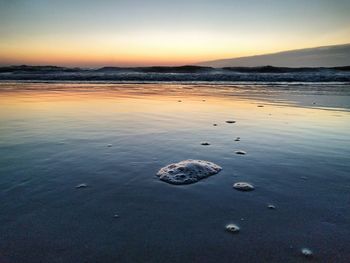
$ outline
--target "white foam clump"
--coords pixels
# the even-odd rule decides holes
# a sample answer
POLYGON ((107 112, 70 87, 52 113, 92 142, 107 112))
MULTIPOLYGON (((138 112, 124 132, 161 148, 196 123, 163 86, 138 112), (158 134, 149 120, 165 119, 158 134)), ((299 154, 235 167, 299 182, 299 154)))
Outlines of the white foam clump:
POLYGON ((221 167, 211 162, 202 160, 194 160, 188 159, 190 160, 186 160, 176 163, 170 164, 160 169, 157 174, 161 180, 171 184, 176 184, 178 185, 195 183, 202 179, 216 174, 222 170, 221 167))
POLYGON ((85 188, 89 186, 88 185, 84 183, 80 183, 82 184, 78 184, 76 187, 77 189, 81 188, 85 188))
POLYGON ((301 251, 302 254, 306 257, 310 257, 314 254, 313 253, 310 249, 306 248, 303 248, 301 251))
POLYGON ((238 182, 234 184, 233 187, 238 190, 241 191, 251 191, 255 189, 255 188, 252 184, 245 182, 238 182))
POLYGON ((234 224, 229 224, 226 226, 226 230, 230 232, 235 233, 239 232, 240 230, 239 226, 238 226, 234 224))

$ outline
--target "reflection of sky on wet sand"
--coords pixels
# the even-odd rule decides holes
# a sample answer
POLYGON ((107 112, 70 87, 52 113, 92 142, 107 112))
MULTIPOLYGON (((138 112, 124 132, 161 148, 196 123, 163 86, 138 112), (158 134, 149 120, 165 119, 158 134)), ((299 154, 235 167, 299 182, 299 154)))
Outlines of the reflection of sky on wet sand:
POLYGON ((275 86, 269 94, 268 87, 234 87, 206 85, 130 84, 97 85, 93 84, 0 84, 0 182, 3 214, 0 218, 0 232, 9 242, 0 244, 0 252, 7 257, 21 262, 25 254, 27 262, 36 262, 37 252, 44 244, 48 249, 39 257, 44 262, 60 255, 65 259, 78 261, 87 255, 93 262, 105 256, 107 260, 128 258, 132 263, 146 259, 150 262, 163 261, 171 254, 175 262, 187 262, 194 257, 202 258, 202 251, 211 262, 219 261, 224 254, 227 261, 248 260, 247 246, 258 253, 257 259, 270 259, 274 262, 299 262, 295 256, 299 247, 310 246, 323 260, 338 259, 349 251, 350 237, 347 204, 349 198, 350 114, 346 106, 349 100, 348 92, 333 91, 320 93, 320 89, 310 87, 305 91, 292 92, 275 86), (159 181, 155 174, 161 166, 189 158, 209 160, 223 167, 222 172, 196 184, 183 187, 175 187, 159 181), (234 181, 250 181, 257 189, 250 193, 237 193, 231 189, 234 181), (222 230, 227 223, 239 224, 243 232, 235 239, 222 230), (90 187, 78 192, 73 187, 80 183, 87 183, 90 187), (266 208, 266 203, 273 203, 279 208, 272 212, 266 208), (109 220, 115 212, 121 215, 118 222, 109 220), (337 242, 325 245, 325 241, 337 235, 337 242), (57 247, 71 251, 64 255, 57 252, 57 247), (235 150, 245 150, 247 155, 237 156, 235 150), (200 146, 201 141, 209 141, 211 146, 200 146), (333 102, 338 95, 340 102, 338 106, 333 102), (236 120, 235 124, 226 124, 226 120, 236 120), (18 251, 17 256, 5 251, 18 251), (24 234, 34 241, 26 241, 24 234), (94 228, 94 237, 88 230, 94 228), (240 136, 241 142, 233 141, 240 136))
MULTIPOLYGON (((129 126, 128 118, 137 123, 143 123, 144 127, 150 126, 162 128, 167 125, 176 125, 177 121, 187 122, 194 126, 205 121, 209 123, 221 122, 231 118, 238 120, 253 121, 266 127, 268 123, 278 128, 278 124, 294 123, 302 126, 314 123, 325 127, 329 127, 333 130, 348 128, 348 122, 344 120, 349 117, 340 104, 339 113, 336 108, 327 105, 323 107, 333 110, 318 110, 318 105, 312 104, 320 97, 327 97, 327 94, 322 96, 316 93, 314 96, 308 95, 309 105, 299 105, 295 97, 282 90, 272 93, 270 97, 266 97, 266 88, 260 88, 249 87, 250 99, 246 89, 233 88, 225 86, 219 88, 211 85, 196 86, 192 85, 183 86, 179 85, 153 84, 141 85, 131 84, 109 85, 67 84, 41 84, 7 85, 2 84, 0 92, 1 111, 0 115, 3 119, 18 118, 31 118, 36 119, 47 116, 56 119, 58 125, 60 120, 78 119, 101 123, 105 121, 119 121, 118 126, 129 126), (285 97, 289 95, 293 98, 289 102, 285 97), (280 93, 286 96, 281 99, 280 93)), ((348 101, 349 96, 339 96, 348 101)), ((297 97, 303 98, 303 93, 297 97)), ((331 93, 328 97, 335 96, 331 93)))

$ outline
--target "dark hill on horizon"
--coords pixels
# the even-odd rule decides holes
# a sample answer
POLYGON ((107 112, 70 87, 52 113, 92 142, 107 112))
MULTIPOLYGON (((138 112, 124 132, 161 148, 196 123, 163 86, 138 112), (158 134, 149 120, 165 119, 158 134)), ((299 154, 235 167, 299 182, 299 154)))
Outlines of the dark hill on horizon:
POLYGON ((307 67, 341 67, 350 65, 350 43, 348 44, 326 46, 293 50, 269 54, 242 57, 236 58, 215 60, 196 63, 199 66, 206 66, 218 68, 229 67, 259 67, 269 65, 276 67, 290 67, 294 68, 307 67))

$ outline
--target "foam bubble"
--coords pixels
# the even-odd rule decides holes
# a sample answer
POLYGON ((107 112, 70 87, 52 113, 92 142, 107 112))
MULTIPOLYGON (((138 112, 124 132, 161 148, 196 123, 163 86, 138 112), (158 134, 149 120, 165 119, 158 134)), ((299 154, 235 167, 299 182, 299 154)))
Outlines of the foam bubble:
POLYGON ((79 183, 76 187, 77 189, 82 188, 86 188, 88 185, 84 183, 80 184, 79 183))
POLYGON ((253 185, 249 183, 245 182, 238 182, 234 184, 233 187, 238 190, 243 191, 251 191, 255 189, 253 185))
POLYGON ((313 253, 310 249, 306 248, 302 248, 304 249, 301 249, 301 253, 306 257, 310 257, 314 254, 313 253))
POLYGON ((178 185, 195 183, 202 179, 216 174, 222 170, 221 167, 211 162, 202 160, 194 160, 188 159, 190 160, 186 160, 176 163, 170 164, 160 169, 157 174, 161 180, 171 184, 176 184, 178 185))
POLYGON ((226 230, 232 233, 236 233, 240 231, 240 229, 237 225, 233 224, 229 224, 227 225, 226 226, 226 230))

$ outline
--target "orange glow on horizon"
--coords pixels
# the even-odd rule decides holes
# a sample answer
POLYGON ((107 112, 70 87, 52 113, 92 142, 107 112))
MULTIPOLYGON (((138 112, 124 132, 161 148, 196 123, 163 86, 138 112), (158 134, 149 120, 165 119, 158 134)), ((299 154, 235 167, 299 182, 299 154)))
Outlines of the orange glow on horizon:
POLYGON ((0 42, 0 64, 5 65, 25 64, 36 65, 81 66, 91 67, 110 66, 134 66, 177 65, 194 64, 200 62, 212 60, 270 53, 301 48, 312 47, 323 45, 340 44, 350 40, 341 38, 333 38, 333 43, 323 39, 314 39, 306 41, 290 36, 278 40, 273 36, 254 35, 250 36, 229 36, 211 32, 196 32, 178 33, 150 32, 130 35, 93 35, 67 36, 63 37, 55 36, 19 37, 0 42), (265 39, 263 43, 257 44, 259 39, 265 39))

